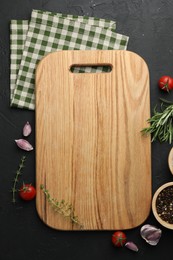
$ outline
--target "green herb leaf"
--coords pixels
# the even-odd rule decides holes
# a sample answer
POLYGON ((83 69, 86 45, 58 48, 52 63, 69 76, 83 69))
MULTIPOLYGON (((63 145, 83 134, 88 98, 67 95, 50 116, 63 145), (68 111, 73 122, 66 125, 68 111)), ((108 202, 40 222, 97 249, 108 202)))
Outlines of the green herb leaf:
POLYGON ((81 224, 78 218, 75 214, 73 206, 67 202, 63 201, 65 200, 58 201, 50 196, 49 191, 46 189, 45 188, 43 184, 42 185, 41 183, 40 188, 44 193, 47 199, 47 200, 55 211, 64 216, 65 218, 69 218, 72 223, 77 225, 81 228, 79 229, 83 229, 83 224, 81 224))
MULTIPOLYGON (((161 105, 162 110, 159 112, 158 112, 155 107, 153 116, 146 121, 151 125, 141 130, 142 134, 146 135, 151 134, 152 136, 151 142, 152 141, 158 140, 161 142, 169 142, 169 144, 171 144, 173 140, 173 104, 170 104, 169 102, 163 106, 163 102, 161 105)), ((162 101, 166 103, 166 102, 162 100, 162 101)))
POLYGON ((21 172, 24 167, 25 159, 26 161, 26 156, 22 156, 21 159, 20 163, 19 164, 18 168, 16 172, 16 175, 14 179, 12 190, 12 202, 15 203, 16 201, 15 195, 17 191, 16 187, 18 180, 19 176, 22 175, 22 172, 21 172))

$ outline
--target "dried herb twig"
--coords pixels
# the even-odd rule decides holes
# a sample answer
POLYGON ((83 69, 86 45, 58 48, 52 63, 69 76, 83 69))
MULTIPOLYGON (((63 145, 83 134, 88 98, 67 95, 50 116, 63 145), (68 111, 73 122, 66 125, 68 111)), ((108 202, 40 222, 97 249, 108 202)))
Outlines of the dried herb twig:
POLYGON ((78 225, 80 229, 83 229, 83 224, 81 224, 78 218, 75 214, 73 206, 67 202, 63 201, 65 200, 57 201, 57 199, 51 198, 51 197, 48 190, 46 189, 45 188, 43 184, 42 185, 41 183, 40 188, 44 193, 48 201, 54 210, 65 217, 65 218, 69 218, 72 223, 78 225))
POLYGON ((161 142, 168 142, 171 144, 173 140, 173 104, 164 100, 161 101, 165 103, 162 103, 161 106, 161 110, 160 112, 156 111, 156 107, 154 110, 154 113, 152 117, 147 120, 147 121, 150 125, 150 126, 143 129, 142 129, 141 133, 146 135, 151 134, 152 136, 151 142, 152 140, 152 142, 156 140, 157 139, 161 142))
POLYGON ((24 163, 26 159, 26 156, 22 156, 20 162, 20 163, 16 172, 16 176, 15 176, 13 185, 12 190, 12 202, 14 203, 16 202, 15 195, 17 191, 16 187, 18 180, 19 176, 23 173, 21 172, 24 167, 24 163))

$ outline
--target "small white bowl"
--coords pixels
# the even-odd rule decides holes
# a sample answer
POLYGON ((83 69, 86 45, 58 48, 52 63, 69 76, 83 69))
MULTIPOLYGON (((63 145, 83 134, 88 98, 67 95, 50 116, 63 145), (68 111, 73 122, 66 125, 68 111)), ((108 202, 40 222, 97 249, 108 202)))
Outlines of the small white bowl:
POLYGON ((168 163, 169 167, 171 173, 173 174, 173 148, 172 148, 169 153, 168 159, 168 163))
MULTIPOLYGON (((153 197, 152 202, 152 211, 157 221, 163 226, 169 229, 173 229, 173 224, 171 224, 162 219, 158 212, 158 210, 156 206, 156 201, 157 203, 158 196, 165 188, 165 191, 167 187, 171 187, 171 185, 173 189, 173 182, 169 182, 167 183, 166 183, 159 187, 156 191, 153 197)), ((173 210, 172 208, 172 220, 173 218, 173 210)), ((172 204, 173 204, 173 200, 172 199, 172 204)), ((173 208, 173 205, 171 207, 173 208)))

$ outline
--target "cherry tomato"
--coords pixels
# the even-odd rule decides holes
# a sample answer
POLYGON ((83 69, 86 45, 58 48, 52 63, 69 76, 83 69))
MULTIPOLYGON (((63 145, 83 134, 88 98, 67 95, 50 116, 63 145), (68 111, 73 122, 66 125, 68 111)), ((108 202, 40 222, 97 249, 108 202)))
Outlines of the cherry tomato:
POLYGON ((19 196, 24 200, 28 201, 34 199, 36 195, 36 191, 35 187, 31 184, 23 184, 21 188, 19 190, 19 196))
POLYGON ((123 246, 126 242, 127 238, 125 233, 121 231, 117 231, 113 233, 112 238, 112 242, 115 247, 123 247, 123 246))
POLYGON ((159 80, 158 82, 159 88, 163 90, 168 92, 173 89, 173 78, 169 76, 162 76, 159 80))

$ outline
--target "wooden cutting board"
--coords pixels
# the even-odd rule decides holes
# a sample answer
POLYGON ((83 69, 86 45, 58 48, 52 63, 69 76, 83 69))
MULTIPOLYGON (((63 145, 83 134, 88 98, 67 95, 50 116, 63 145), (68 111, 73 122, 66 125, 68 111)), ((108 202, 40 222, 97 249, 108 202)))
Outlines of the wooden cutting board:
POLYGON ((144 222, 150 213, 151 203, 151 142, 150 137, 142 136, 140 131, 147 126, 146 120, 150 117, 149 74, 148 68, 144 60, 134 52, 117 50, 94 50, 76 51, 59 51, 46 55, 39 64, 36 71, 36 179, 37 193, 36 204, 38 213, 41 219, 50 227, 61 230, 78 230, 79 226, 71 222, 70 218, 62 216, 52 208, 44 193, 40 188, 41 183, 49 191, 50 197, 59 201, 64 200, 72 205, 79 220, 83 225, 84 230, 107 230, 128 229, 136 227, 144 222), (108 64, 111 68, 111 72, 99 73, 72 73, 70 68, 74 66, 104 66, 108 64))

